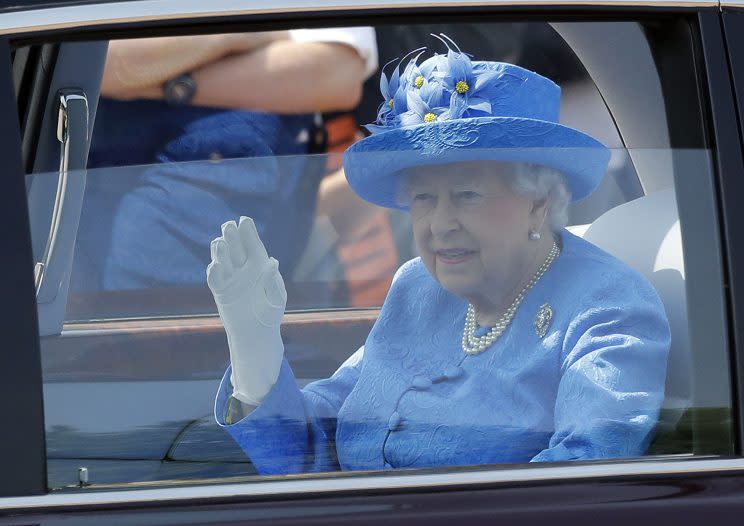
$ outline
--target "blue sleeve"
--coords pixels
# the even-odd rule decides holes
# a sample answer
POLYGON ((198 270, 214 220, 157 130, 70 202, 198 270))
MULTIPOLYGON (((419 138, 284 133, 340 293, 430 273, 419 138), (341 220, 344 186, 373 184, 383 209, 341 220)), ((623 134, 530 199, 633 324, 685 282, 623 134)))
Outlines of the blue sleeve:
MULTIPOLYGON (((593 305, 576 314, 570 323, 563 342, 561 372, 554 413, 554 432, 547 448, 535 456, 531 461, 557 461, 638 456, 646 452, 663 401, 667 361, 670 344, 670 331, 663 307, 650 285, 644 283, 639 294, 632 294, 623 301, 609 293, 593 298, 593 305)), ((620 285, 633 289, 633 283, 620 285)))
POLYGON ((265 475, 310 472, 336 471, 340 469, 335 448, 335 436, 337 415, 346 398, 353 388, 359 376, 363 354, 363 347, 355 353, 329 378, 311 383, 302 390, 298 388, 293 372, 285 359, 282 365, 278 379, 262 403, 243 419, 231 425, 224 422, 228 404, 232 391, 230 380, 231 368, 227 370, 222 380, 215 403, 215 417, 219 425, 224 427, 250 458, 259 473, 265 475))

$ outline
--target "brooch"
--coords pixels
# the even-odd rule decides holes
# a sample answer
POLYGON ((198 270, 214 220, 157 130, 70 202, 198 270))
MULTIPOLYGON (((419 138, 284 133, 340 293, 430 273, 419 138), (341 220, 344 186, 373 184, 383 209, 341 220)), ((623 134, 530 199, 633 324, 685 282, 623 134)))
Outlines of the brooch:
POLYGON ((534 322, 534 326, 537 334, 539 338, 543 338, 546 334, 552 320, 553 314, 553 309, 549 304, 545 303, 539 309, 536 317, 534 322))

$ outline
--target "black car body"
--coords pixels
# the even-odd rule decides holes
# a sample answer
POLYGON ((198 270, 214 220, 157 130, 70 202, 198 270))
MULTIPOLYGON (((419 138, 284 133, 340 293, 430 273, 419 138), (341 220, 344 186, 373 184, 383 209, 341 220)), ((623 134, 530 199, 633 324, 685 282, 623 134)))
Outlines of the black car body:
MULTIPOLYGON (((210 3, 143 0, 84 2, 38 2, 0 7, 0 145, 7 187, 0 195, 0 222, 4 244, 0 384, 0 412, 4 423, 0 450, 6 468, 0 476, 0 524, 113 524, 231 524, 254 523, 303 524, 404 522, 418 524, 472 523, 645 524, 735 520, 744 510, 744 290, 744 178, 744 3, 708 1, 484 1, 254 2, 219 0, 210 3), (83 196, 85 165, 109 38, 331 26, 444 23, 546 23, 571 48, 593 84, 632 171, 633 186, 620 189, 627 220, 620 229, 646 234, 639 239, 613 238, 612 203, 586 205, 580 230, 609 251, 626 253, 630 244, 642 251, 650 237, 659 246, 670 235, 686 247, 681 275, 658 258, 649 264, 666 302, 673 330, 687 335, 670 370, 664 416, 647 457, 545 465, 491 466, 316 476, 258 477, 247 458, 211 418, 212 397, 227 362, 225 334, 216 314, 208 312, 171 312, 160 304, 150 312, 126 311, 126 300, 106 299, 126 312, 69 316, 67 282, 75 232, 60 231, 55 259, 38 268, 47 249, 61 157, 70 165, 68 208, 83 196), (66 107, 67 128, 59 132, 60 100, 66 107), (82 466, 90 472, 89 484, 78 483, 82 466), (637 198, 649 206, 627 204, 637 198), (128 425, 117 429, 123 414, 128 425)), ((379 309, 325 307, 288 312, 283 328, 288 358, 303 382, 327 376, 362 342, 379 309)))

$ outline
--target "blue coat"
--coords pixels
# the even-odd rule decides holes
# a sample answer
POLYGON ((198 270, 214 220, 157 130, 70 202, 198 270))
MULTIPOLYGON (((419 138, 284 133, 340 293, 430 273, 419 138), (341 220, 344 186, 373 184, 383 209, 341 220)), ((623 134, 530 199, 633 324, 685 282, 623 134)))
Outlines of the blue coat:
POLYGON ((641 456, 650 442, 663 398, 670 333, 662 304, 651 285, 639 274, 591 244, 563 230, 561 254, 525 298, 510 326, 487 351, 470 357, 460 349, 467 303, 441 287, 417 258, 400 267, 379 316, 364 345, 329 378, 298 388, 289 365, 284 361, 278 380, 261 405, 245 418, 230 426, 224 420, 231 390, 228 370, 220 386, 215 405, 216 417, 248 455, 261 474, 339 470, 364 470, 641 456), (539 309, 547 303, 554 313, 542 338, 534 326, 539 309))

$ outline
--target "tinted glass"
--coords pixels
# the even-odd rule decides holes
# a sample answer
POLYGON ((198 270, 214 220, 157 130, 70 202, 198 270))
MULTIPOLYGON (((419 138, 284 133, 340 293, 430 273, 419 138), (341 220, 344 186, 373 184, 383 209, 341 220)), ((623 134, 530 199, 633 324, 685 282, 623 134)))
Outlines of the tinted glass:
MULTIPOLYGON (((349 30, 359 39, 299 32, 209 37, 232 48, 202 55, 209 46, 194 46, 193 63, 183 64, 184 40, 136 41, 110 48, 87 169, 67 173, 67 213, 56 242, 70 262, 46 267, 40 298, 50 485, 55 488, 76 484, 78 466, 87 466, 93 484, 272 474, 509 464, 543 461, 602 460, 679 453, 727 454, 731 451, 729 378, 710 152, 703 147, 702 113, 686 112, 690 136, 680 142, 674 109, 686 93, 670 91, 663 54, 655 45, 660 32, 679 41, 676 59, 694 68, 688 27, 682 24, 651 28, 632 22, 530 23, 376 27, 376 47, 369 27, 349 30), (284 79, 271 94, 251 86, 245 67, 273 66, 252 75, 284 79), (303 107, 309 84, 327 86, 349 97, 312 100, 303 107), (294 70, 290 59, 300 48, 318 62, 313 70, 294 70), (231 88, 241 78, 245 83, 245 107, 231 88), (139 69, 126 62, 141 51, 139 69), (621 49, 627 61, 609 61, 621 49)), ((59 176, 46 173, 27 176, 35 242, 43 248, 59 176)))

